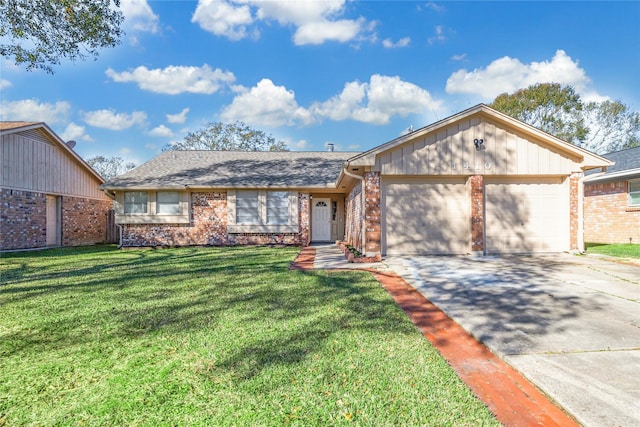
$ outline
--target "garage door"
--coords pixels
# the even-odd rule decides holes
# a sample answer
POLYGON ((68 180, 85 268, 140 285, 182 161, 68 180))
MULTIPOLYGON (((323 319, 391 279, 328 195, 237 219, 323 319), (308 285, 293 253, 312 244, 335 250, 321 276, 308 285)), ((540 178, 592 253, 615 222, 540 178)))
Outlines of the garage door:
POLYGON ((495 180, 485 178, 486 252, 493 253, 559 252, 569 249, 569 210, 568 189, 562 178, 550 178, 495 180))
POLYGON ((456 178, 432 180, 426 179, 392 179, 383 177, 382 245, 384 254, 392 255, 413 254, 461 254, 470 252, 470 197, 465 178, 456 178))

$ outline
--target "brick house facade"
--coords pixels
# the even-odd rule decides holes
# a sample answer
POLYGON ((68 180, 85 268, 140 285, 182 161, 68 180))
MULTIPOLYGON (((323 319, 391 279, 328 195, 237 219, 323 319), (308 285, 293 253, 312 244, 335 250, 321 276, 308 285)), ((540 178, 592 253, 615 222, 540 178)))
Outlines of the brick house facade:
POLYGON ((586 184, 584 196, 585 224, 585 242, 596 243, 640 243, 640 206, 633 207, 628 205, 628 181, 614 181, 614 182, 586 184))
POLYGON ((604 173, 588 175, 584 181, 584 241, 590 243, 603 243, 607 244, 622 243, 640 243, 640 146, 603 155, 604 157, 616 163, 604 173))
POLYGON ((580 249, 582 216, 580 194, 584 170, 611 165, 609 161, 551 136, 483 105, 479 105, 363 153, 304 152, 166 152, 128 173, 101 186, 115 197, 116 221, 122 228, 122 245, 127 246, 270 244, 308 245, 312 241, 330 241, 339 236, 367 257, 396 254, 438 254, 556 252, 580 249), (173 200, 168 214, 163 200, 173 200))
POLYGON ((202 246, 211 245, 218 246, 241 245, 292 245, 307 246, 309 242, 309 198, 307 193, 299 193, 298 202, 298 227, 295 232, 279 233, 228 233, 227 228, 228 219, 227 192, 193 192, 189 195, 191 199, 190 220, 189 224, 123 224, 123 246, 150 246, 154 247, 171 246, 202 246))
POLYGON ((0 179, 0 250, 9 250, 41 248, 47 247, 88 245, 105 242, 107 235, 107 216, 113 202, 98 188, 104 181, 73 150, 43 123, 21 122, 0 122, 0 141, 4 167, 0 179))

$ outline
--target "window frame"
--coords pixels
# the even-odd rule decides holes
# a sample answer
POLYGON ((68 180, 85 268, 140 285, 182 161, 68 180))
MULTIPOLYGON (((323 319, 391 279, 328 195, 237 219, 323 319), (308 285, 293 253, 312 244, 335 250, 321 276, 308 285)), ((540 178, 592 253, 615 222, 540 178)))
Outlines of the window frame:
POLYGON ((261 225, 260 216, 260 193, 256 190, 242 190, 236 192, 235 215, 237 225, 261 225), (240 219, 240 209, 251 209, 250 215, 244 213, 242 217, 250 218, 249 222, 240 219), (243 206, 240 206, 239 200, 247 200, 253 202, 255 199, 255 206, 252 204, 248 206, 242 201, 243 206), (251 192, 251 197, 246 197, 250 194, 251 192), (253 197, 253 193, 255 193, 255 198, 253 197))
POLYGON ((155 190, 133 190, 116 191, 115 204, 116 217, 115 220, 116 224, 190 224, 190 206, 191 192, 177 189, 155 190), (179 194, 178 199, 179 212, 175 213, 158 213, 158 209, 157 194, 167 192, 176 192, 179 194), (125 201, 127 193, 142 193, 146 194, 147 200, 145 213, 134 213, 126 212, 125 201))
POLYGON ((149 212, 149 196, 148 192, 144 191, 125 191, 123 198, 123 211, 125 215, 147 215, 149 212), (134 202, 127 202, 127 195, 144 195, 144 202, 138 201, 134 198, 134 202), (140 204, 140 206, 144 205, 144 211, 142 212, 128 211, 128 206, 135 206, 140 204))
POLYGON ((628 183, 628 206, 633 207, 640 207, 640 179, 636 180, 629 180, 628 183), (633 191, 632 190, 632 185, 638 186, 636 187, 638 188, 633 191), (637 199, 637 202, 634 202, 633 199, 634 195, 637 199))
MULTIPOLYGON (((228 211, 227 222, 227 233, 231 234, 250 233, 298 233, 298 215, 299 211, 298 202, 299 196, 297 191, 269 189, 233 189, 227 191, 227 207, 228 211), (243 224, 237 221, 237 195, 244 191, 257 191, 258 195, 258 224, 243 224), (269 222, 269 192, 287 193, 287 221, 277 224, 269 222)), ((284 211, 284 206, 280 208, 284 211)))
POLYGON ((179 215, 181 212, 180 199, 180 192, 176 191, 157 191, 155 197, 156 195, 155 206, 155 215, 179 215), (161 193, 164 196, 170 194, 174 194, 177 196, 175 202, 168 203, 164 201, 160 201, 160 197, 161 193), (160 212, 162 206, 172 206, 176 209, 170 212, 160 212))
POLYGON ((265 223, 268 225, 289 225, 290 209, 289 193, 285 191, 266 191, 266 214, 265 223), (270 202, 270 200, 276 200, 278 201, 285 200, 287 204, 273 206, 270 202), (277 220, 283 217, 283 212, 286 212, 286 220, 283 222, 277 220), (274 216, 273 211, 274 210, 276 211, 274 216), (277 197, 272 197, 277 194, 277 197))

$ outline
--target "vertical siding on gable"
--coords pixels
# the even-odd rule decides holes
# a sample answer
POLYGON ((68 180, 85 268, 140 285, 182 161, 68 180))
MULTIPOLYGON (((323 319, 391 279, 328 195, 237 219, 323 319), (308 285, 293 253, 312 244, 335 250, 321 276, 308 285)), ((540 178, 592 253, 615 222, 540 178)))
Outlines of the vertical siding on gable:
POLYGON ((383 175, 471 175, 475 174, 490 175, 567 175, 576 169, 571 159, 544 144, 529 140, 515 131, 479 117, 471 117, 435 131, 393 148, 377 157, 377 166, 383 175), (484 139, 484 150, 476 150, 474 139, 484 139))
POLYGON ((93 198, 106 199, 105 195, 99 188, 100 182, 79 163, 66 152, 46 139, 40 132, 30 131, 4 135, 0 141, 2 158, 0 162, 1 168, 0 184, 4 188, 10 188, 19 190, 34 191, 51 194, 72 195, 93 198))

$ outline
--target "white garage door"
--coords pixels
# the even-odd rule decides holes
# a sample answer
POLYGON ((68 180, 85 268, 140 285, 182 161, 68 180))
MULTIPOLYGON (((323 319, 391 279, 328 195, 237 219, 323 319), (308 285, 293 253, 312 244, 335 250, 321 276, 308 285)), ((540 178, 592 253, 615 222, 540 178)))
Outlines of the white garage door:
POLYGON ((470 252, 470 197, 465 178, 425 179, 393 179, 383 177, 382 245, 384 254, 392 255, 413 254, 463 254, 470 252))
POLYGON ((485 178, 486 252, 492 253, 560 252, 569 249, 569 192, 563 178, 551 178, 507 179, 501 180, 485 178))

